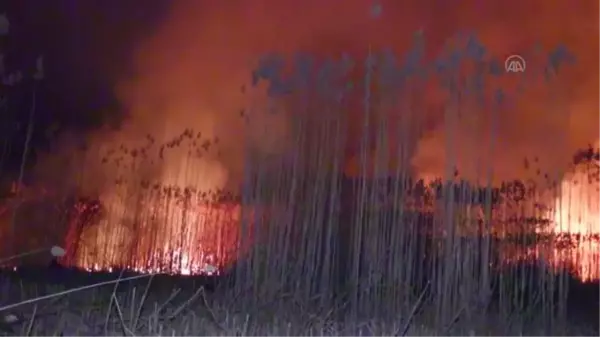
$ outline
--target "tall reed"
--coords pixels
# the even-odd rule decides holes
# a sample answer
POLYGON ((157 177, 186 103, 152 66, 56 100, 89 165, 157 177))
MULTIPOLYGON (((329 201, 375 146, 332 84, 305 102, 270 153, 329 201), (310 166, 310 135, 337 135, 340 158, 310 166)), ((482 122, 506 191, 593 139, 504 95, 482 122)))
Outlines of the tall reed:
MULTIPOLYGON (((457 40, 431 65, 422 60, 424 40, 417 33, 414 46, 401 65, 392 54, 369 50, 362 64, 343 55, 340 59, 315 60, 299 54, 292 75, 258 68, 254 76, 270 84, 271 99, 281 102, 290 123, 289 143, 285 153, 267 156, 247 148, 243 182, 236 196, 220 191, 202 191, 202 172, 195 172, 194 156, 208 153, 212 139, 206 143, 191 129, 163 145, 150 141, 146 148, 88 149, 82 164, 82 173, 102 158, 118 166, 97 189, 111 194, 90 213, 79 212, 68 239, 76 244, 68 250, 69 263, 101 268, 113 266, 149 271, 200 272, 204 264, 216 264, 234 280, 226 294, 248 313, 270 305, 275 312, 292 302, 323 315, 334 316, 340 324, 372 320, 397 323, 406 328, 415 320, 440 333, 512 333, 519 332, 556 333, 566 326, 567 272, 552 270, 541 260, 531 265, 516 264, 504 269, 504 253, 512 245, 524 246, 539 237, 535 234, 549 221, 537 206, 542 191, 553 186, 526 186, 520 182, 498 184, 492 180, 493 168, 484 163, 477 181, 461 181, 455 137, 463 110, 477 107, 491 114, 473 122, 472 130, 484 130, 479 137, 493 154, 497 136, 498 114, 511 107, 506 102, 510 95, 500 88, 467 87, 472 76, 493 77, 487 71, 497 66, 482 58, 484 47, 475 39, 457 40), (445 176, 431 181, 416 181, 410 165, 412 147, 422 127, 427 92, 425 88, 429 81, 439 81, 450 96, 444 108, 447 168, 445 176), (184 184, 167 185, 160 178, 165 167, 160 160, 171 149, 178 154, 167 164, 186 179, 184 184), (472 73, 462 71, 464 64, 474 65, 472 73), (214 212, 213 216, 203 217, 202 212, 214 212), (198 254, 184 256, 182 250, 198 254)), ((251 119, 258 106, 249 106, 242 118, 251 119)), ((99 185, 82 177, 81 184, 99 185)), ((92 204, 86 201, 80 205, 86 209, 92 204)))
POLYGON ((297 91, 284 93, 291 104, 293 151, 281 157, 276 178, 267 174, 271 168, 260 158, 248 158, 246 186, 241 190, 243 203, 272 205, 277 211, 261 226, 256 226, 254 251, 237 272, 242 276, 237 291, 242 293, 249 285, 254 290, 249 309, 259 301, 270 302, 287 293, 328 306, 339 300, 346 305, 345 319, 356 321, 368 318, 405 319, 414 315, 415 307, 422 306, 420 295, 426 292, 427 320, 436 331, 449 332, 457 322, 475 331, 482 331, 507 319, 513 324, 522 326, 535 320, 547 332, 564 327, 567 277, 564 272, 555 273, 545 268, 542 261, 534 268, 517 265, 506 271, 495 270, 504 244, 499 238, 508 232, 517 232, 520 241, 532 236, 547 218, 533 206, 542 190, 553 186, 528 186, 525 199, 512 200, 520 191, 505 189, 502 194, 492 181, 493 168, 484 164, 479 184, 459 181, 456 175, 455 151, 460 151, 454 140, 462 109, 476 107, 492 113, 473 128, 487 131, 481 136, 492 154, 497 140, 497 115, 509 107, 508 92, 502 89, 465 87, 471 76, 492 76, 484 72, 495 67, 482 59, 484 48, 474 38, 456 43, 455 48, 440 56, 436 68, 422 64, 422 36, 418 36, 404 68, 399 68, 392 55, 380 55, 370 50, 361 72, 364 76, 362 82, 350 85, 346 59, 324 61, 314 73, 263 76, 274 86, 296 87, 297 91), (430 207, 410 208, 411 200, 421 197, 412 188, 410 166, 410 143, 418 129, 425 83, 433 78, 440 80, 451 95, 445 109, 447 173, 434 187, 430 207), (362 120, 355 176, 349 177, 343 174, 347 155, 349 119, 362 120), (358 115, 350 115, 352 97, 361 94, 362 112, 358 115), (459 69, 466 62, 474 63, 475 74, 465 74, 459 69), (521 228, 507 222, 519 214, 521 228), (317 75, 321 73, 334 73, 325 83, 317 75), (535 218, 534 222, 523 225, 526 218, 535 218), (307 78, 315 84, 301 86, 307 78))

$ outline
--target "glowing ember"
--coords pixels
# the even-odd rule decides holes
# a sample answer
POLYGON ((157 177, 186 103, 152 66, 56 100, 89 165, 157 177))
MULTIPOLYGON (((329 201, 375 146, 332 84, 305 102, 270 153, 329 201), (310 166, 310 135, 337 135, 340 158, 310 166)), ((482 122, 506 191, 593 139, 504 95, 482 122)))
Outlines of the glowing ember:
POLYGON ((562 248, 560 249, 555 248, 553 251, 553 258, 550 260, 555 267, 565 266, 569 269, 583 282, 588 282, 600 280, 600 242, 597 237, 574 242, 573 247, 562 248))
POLYGON ((600 217, 598 184, 589 181, 588 172, 580 170, 575 172, 572 177, 565 179, 562 184, 562 193, 560 197, 556 199, 552 217, 555 223, 554 232, 558 234, 574 234, 586 236, 596 234, 600 234, 600 217))
POLYGON ((67 257, 63 260, 66 264, 73 265, 92 271, 107 270, 118 268, 150 273, 159 272, 183 274, 209 274, 218 273, 218 269, 228 265, 234 260, 238 245, 238 231, 241 212, 241 205, 231 202, 204 202, 200 200, 202 194, 193 195, 190 191, 178 196, 176 188, 167 193, 149 194, 137 210, 126 209, 123 204, 113 203, 109 208, 100 206, 97 202, 80 202, 72 221, 68 239, 67 257))
POLYGON ((535 246, 527 247, 518 244, 508 245, 503 245, 502 250, 502 264, 507 265, 524 262, 530 262, 530 263, 542 261, 548 266, 555 271, 566 270, 583 282, 592 282, 600 280, 600 237, 591 237, 584 239, 579 239, 568 236, 563 236, 551 242, 539 242, 535 246))
POLYGON ((567 247, 554 248, 552 252, 544 254, 553 265, 567 265, 582 281, 600 280, 600 200, 598 183, 594 177, 590 176, 591 170, 585 165, 579 165, 575 172, 564 179, 561 188, 561 195, 555 200, 554 207, 550 215, 554 222, 549 231, 557 236, 557 241, 567 241, 567 247))

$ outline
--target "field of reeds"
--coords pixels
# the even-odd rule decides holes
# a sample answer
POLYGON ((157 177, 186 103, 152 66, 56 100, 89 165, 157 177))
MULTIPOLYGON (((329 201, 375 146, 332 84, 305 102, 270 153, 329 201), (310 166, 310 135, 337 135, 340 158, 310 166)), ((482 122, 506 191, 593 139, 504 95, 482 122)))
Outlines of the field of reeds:
POLYGON ((436 305, 429 291, 423 292, 407 304, 412 306, 405 317, 383 312, 356 317, 348 311, 348 298, 334 296, 305 298, 291 292, 281 292, 269 302, 253 298, 253 288, 237 292, 228 278, 194 277, 139 274, 123 271, 108 273, 91 273, 57 267, 47 270, 37 268, 2 273, 1 286, 3 320, 0 326, 2 335, 279 335, 544 335, 548 331, 568 335, 596 335, 599 327, 593 323, 598 314, 593 307, 597 304, 598 284, 582 285, 578 280, 568 277, 549 277, 553 270, 543 270, 537 263, 514 265, 493 277, 504 280, 489 305, 475 303, 472 307, 461 307, 446 325, 436 329, 433 325, 436 305), (569 299, 562 303, 568 311, 564 323, 555 322, 552 317, 561 300, 547 298, 553 292, 551 288, 569 290, 569 299), (545 288, 539 290, 540 278, 546 279, 545 288), (516 284, 515 278, 527 279, 516 284))
MULTIPOLYGON (((237 192, 205 191, 200 163, 219 143, 189 129, 171 139, 149 139, 146 145, 118 144, 113 148, 92 145, 69 154, 69 163, 79 162, 77 182, 60 191, 31 192, 32 199, 21 189, 4 203, 2 240, 11 244, 6 257, 37 247, 62 245, 66 251, 52 270, 26 270, 24 257, 15 270, 1 273, 0 313, 5 318, 0 327, 6 334, 119 335, 486 335, 561 334, 598 335, 597 305, 589 298, 598 297, 597 286, 585 285, 566 268, 556 267, 539 256, 507 265, 507 247, 523 247, 554 239, 552 205, 539 205, 546 192, 556 193, 560 182, 546 176, 543 187, 522 182, 492 183, 490 167, 484 167, 477 182, 463 181, 453 162, 452 127, 458 123, 466 89, 456 82, 451 67, 430 75, 444 82, 450 97, 446 105, 448 174, 433 181, 416 180, 410 166, 410 143, 419 128, 423 80, 384 56, 372 54, 359 69, 363 76, 360 82, 350 83, 347 60, 325 62, 307 74, 297 72, 290 76, 279 75, 276 68, 258 69, 254 77, 269 82, 272 99, 283 103, 289 119, 289 143, 281 154, 265 154, 248 147, 244 160, 244 176, 237 192), (347 171, 348 143, 356 142, 352 155, 357 159, 351 174, 347 171), (166 276, 161 273, 204 274, 216 267, 215 276, 166 276), (359 128, 361 137, 349 140, 349 130, 359 128), (103 172, 102 178, 85 179, 89 172, 103 172), (334 74, 324 80, 319 73, 334 74)), ((489 100, 489 115, 476 125, 493 147, 494 115, 506 108, 500 94, 471 100, 489 100)), ((597 164, 597 151, 580 160, 597 164)), ((252 120, 252 106, 240 117, 252 120)))

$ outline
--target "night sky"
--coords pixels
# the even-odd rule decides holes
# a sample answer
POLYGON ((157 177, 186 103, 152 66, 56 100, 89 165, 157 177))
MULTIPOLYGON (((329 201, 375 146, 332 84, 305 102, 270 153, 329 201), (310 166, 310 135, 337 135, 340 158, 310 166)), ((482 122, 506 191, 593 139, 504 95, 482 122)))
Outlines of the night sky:
MULTIPOLYGON (((165 13, 164 1, 144 1, 144 6, 139 6, 139 1, 24 0, 10 0, 0 2, 0 12, 6 12, 11 24, 10 34, 2 43, 7 69, 33 69, 37 55, 43 55, 45 59, 45 79, 39 85, 36 113, 36 126, 33 139, 36 149, 44 149, 48 143, 47 129, 56 130, 56 126, 60 126, 59 130, 87 130, 103 123, 117 123, 124 116, 113 91, 113 86, 118 77, 132 69, 127 59, 136 41, 148 34, 165 13)), ((17 88, 11 89, 11 111, 22 124, 26 123, 31 103, 32 83, 25 83, 17 88)), ((20 142, 24 132, 14 132, 14 140, 20 142)), ((21 153, 13 153, 13 163, 19 163, 21 153)))

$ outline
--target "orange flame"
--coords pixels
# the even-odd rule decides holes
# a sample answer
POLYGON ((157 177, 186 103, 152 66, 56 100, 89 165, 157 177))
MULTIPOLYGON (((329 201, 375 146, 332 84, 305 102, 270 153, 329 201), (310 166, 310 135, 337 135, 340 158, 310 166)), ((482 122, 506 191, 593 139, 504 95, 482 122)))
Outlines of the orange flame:
POLYGON ((582 281, 592 281, 600 279, 600 203, 598 182, 590 180, 590 173, 585 165, 576 168, 575 172, 565 178, 562 183, 560 196, 556 198, 551 215, 553 225, 550 231, 560 238, 569 238, 569 247, 554 248, 550 259, 553 265, 568 265, 582 281))
MULTIPOLYGON (((238 251, 238 225, 241 219, 241 205, 230 202, 200 202, 192 203, 193 198, 188 196, 184 202, 167 198, 155 199, 152 204, 127 217, 134 217, 137 221, 128 223, 126 218, 117 209, 105 210, 103 214, 96 213, 94 218, 86 214, 95 206, 87 205, 80 206, 73 218, 67 240, 67 257, 63 262, 91 271, 108 270, 119 268, 148 273, 174 273, 183 275, 216 273, 233 262, 238 251)), ((91 211, 99 212, 97 207, 91 211)))

